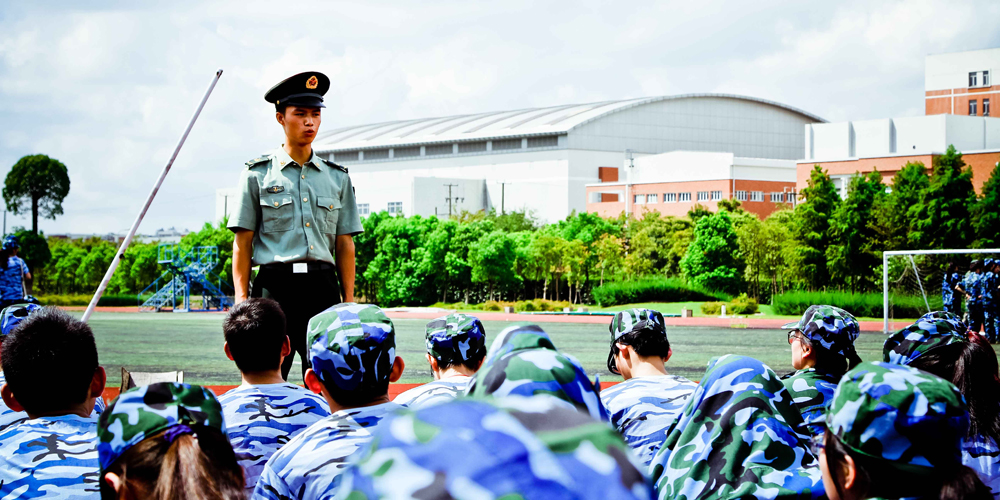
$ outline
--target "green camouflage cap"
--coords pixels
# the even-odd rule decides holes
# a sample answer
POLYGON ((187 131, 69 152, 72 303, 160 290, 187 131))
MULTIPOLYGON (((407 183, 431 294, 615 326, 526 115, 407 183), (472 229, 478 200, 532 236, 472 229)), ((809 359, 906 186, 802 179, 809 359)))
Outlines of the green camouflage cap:
POLYGON ((855 317, 843 309, 828 305, 811 305, 804 313, 799 321, 786 324, 781 328, 788 330, 798 330, 808 339, 819 343, 828 350, 834 353, 846 356, 854 351, 854 343, 860 332, 860 326, 855 317))
POLYGON ((393 324, 380 308, 374 305, 365 305, 353 303, 342 303, 334 306, 316 315, 309 321, 308 330, 311 367, 325 384, 333 384, 344 391, 365 390, 386 382, 390 376, 395 357, 395 333, 393 324))
POLYGON ((914 473, 930 473, 934 467, 953 468, 962 464, 961 446, 969 427, 969 416, 963 396, 953 384, 936 376, 908 366, 881 362, 861 363, 842 378, 826 413, 826 423, 828 430, 853 452, 876 459, 898 470, 914 473))
POLYGON ((474 316, 458 313, 454 313, 449 315, 435 319, 428 323, 426 329, 426 348, 428 353, 440 362, 452 364, 459 364, 471 359, 480 358, 485 355, 485 332, 482 324, 479 319, 474 316))
POLYGON ((612 344, 622 336, 637 331, 642 331, 648 334, 659 335, 666 337, 666 333, 663 316, 659 311, 642 308, 632 308, 634 309, 625 310, 618 312, 613 318, 609 327, 612 344))
POLYGON ((97 429, 99 462, 101 471, 106 470, 130 448, 149 437, 166 430, 165 438, 172 441, 177 435, 194 433, 189 426, 202 426, 216 429, 225 436, 226 430, 221 405, 211 391, 200 386, 178 383, 164 382, 134 388, 122 394, 100 415, 97 429))
POLYGON ((940 311, 926 314, 915 323, 895 333, 886 340, 883 347, 883 361, 904 365, 908 365, 923 354, 938 348, 957 343, 968 342, 968 338, 964 335, 968 329, 958 316, 947 312, 940 311))

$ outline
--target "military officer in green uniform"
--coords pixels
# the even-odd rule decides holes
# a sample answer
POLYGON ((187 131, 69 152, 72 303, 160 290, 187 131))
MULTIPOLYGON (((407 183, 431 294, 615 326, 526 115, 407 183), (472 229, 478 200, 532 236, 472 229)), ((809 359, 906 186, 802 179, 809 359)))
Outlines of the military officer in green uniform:
MULTIPOLYGON (((311 145, 320 127, 323 96, 331 86, 328 77, 319 72, 307 72, 292 76, 271 88, 265 95, 265 101, 275 104, 277 121, 284 129, 285 141, 282 146, 246 163, 239 180, 240 198, 228 226, 235 234, 233 249, 233 271, 236 303, 250 296, 272 298, 279 303, 286 317, 288 334, 294 351, 299 353, 303 372, 308 368, 306 334, 308 319, 338 302, 354 302, 355 252, 353 236, 363 231, 356 205, 354 190, 347 169, 316 155, 311 145), (252 266, 260 266, 251 287, 250 278, 252 266)), ((286 381, 293 362, 294 354, 284 358, 282 374, 286 381)))

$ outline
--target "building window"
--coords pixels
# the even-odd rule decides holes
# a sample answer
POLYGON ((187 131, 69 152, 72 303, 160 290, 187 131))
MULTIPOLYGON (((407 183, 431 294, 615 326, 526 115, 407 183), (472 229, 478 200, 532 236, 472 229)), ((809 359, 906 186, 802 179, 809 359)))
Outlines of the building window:
POLYGON ((720 191, 712 191, 711 194, 711 200, 714 201, 720 201, 722 198, 722 192, 720 191))
POLYGON ((331 161, 342 162, 354 162, 358 161, 359 157, 359 151, 345 151, 343 152, 335 152, 332 156, 331 161))
POLYGON ((362 216, 369 215, 370 213, 370 207, 368 203, 361 203, 357 204, 358 214, 362 216))
POLYGON ((364 160, 374 160, 389 159, 389 149, 380 149, 378 150, 370 150, 364 151, 364 160))
POLYGON ((635 195, 634 196, 634 204, 644 204, 646 199, 645 195, 637 194, 635 195))
POLYGON ((651 203, 653 204, 658 203, 658 195, 656 194, 648 194, 647 197, 647 203, 651 203))
POLYGON ((986 87, 990 86, 989 71, 983 71, 982 74, 982 86, 986 87))
POLYGON ((755 202, 759 202, 763 201, 763 192, 761 191, 752 191, 750 194, 750 201, 755 202))
POLYGON ((484 141, 480 142, 474 142, 458 143, 458 153, 466 153, 485 152, 487 149, 487 143, 484 141))
POLYGON ((685 193, 678 193, 678 201, 681 202, 690 202, 691 200, 691 195, 690 191, 685 193))
POLYGON ((439 155, 443 155, 452 154, 453 150, 453 144, 440 144, 438 145, 429 145, 425 147, 425 156, 439 155))
POLYGON ((978 86, 977 81, 978 72, 970 72, 969 75, 969 87, 976 87, 978 86))
POLYGON ((743 202, 743 201, 747 201, 747 192, 744 190, 739 190, 735 192, 736 201, 737 200, 743 202))
POLYGON ((403 210, 402 209, 402 202, 388 202, 388 214, 402 214, 403 210))
POLYGON ((990 116, 990 99, 983 99, 983 116, 990 116))
POLYGON ((558 145, 558 136, 545 136, 543 137, 529 137, 527 140, 527 148, 533 148, 554 147, 558 145))
POLYGON ((420 146, 413 146, 415 147, 395 148, 392 156, 395 158, 400 158, 413 157, 420 156, 420 146))
POLYGON ((770 196, 770 199, 772 203, 783 203, 784 201, 784 193, 782 192, 772 192, 770 196))
POLYGON ((705 191, 699 191, 701 192, 697 192, 697 201, 708 201, 709 199, 709 192, 705 191))
POLYGON ((975 100, 970 100, 969 103, 969 116, 976 116, 977 114, 977 101, 975 100))
POLYGON ((518 138, 516 139, 512 139, 496 140, 492 141, 492 151, 506 150, 510 150, 521 149, 522 143, 522 139, 518 138))
POLYGON ((665 193, 663 196, 664 203, 672 202, 676 202, 677 200, 677 194, 675 193, 665 193))

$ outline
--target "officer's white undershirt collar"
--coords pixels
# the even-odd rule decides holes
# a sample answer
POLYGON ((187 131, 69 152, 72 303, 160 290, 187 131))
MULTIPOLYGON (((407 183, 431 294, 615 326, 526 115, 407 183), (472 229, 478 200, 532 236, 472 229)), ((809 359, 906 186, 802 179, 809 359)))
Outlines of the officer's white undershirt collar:
MULTIPOLYGON (((276 149, 276 150, 273 154, 278 166, 282 169, 293 164, 298 165, 287 153, 284 149, 284 145, 283 144, 276 149)), ((312 155, 305 165, 310 166, 319 170, 322 161, 313 148, 312 155)))

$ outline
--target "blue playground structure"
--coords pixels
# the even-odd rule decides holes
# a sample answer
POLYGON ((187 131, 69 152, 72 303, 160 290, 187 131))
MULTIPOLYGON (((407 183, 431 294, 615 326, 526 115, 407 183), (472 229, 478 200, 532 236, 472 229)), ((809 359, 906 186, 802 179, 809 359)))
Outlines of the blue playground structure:
POLYGON ((175 244, 161 244, 158 248, 158 263, 169 268, 164 273, 139 294, 140 299, 139 310, 155 312, 169 307, 174 312, 211 311, 219 311, 234 305, 227 291, 233 291, 232 287, 213 272, 219 261, 218 248, 214 246, 196 246, 187 251, 175 244), (191 297, 201 295, 201 307, 196 307, 192 304, 191 297), (142 298, 151 293, 153 294, 143 302, 142 298))

